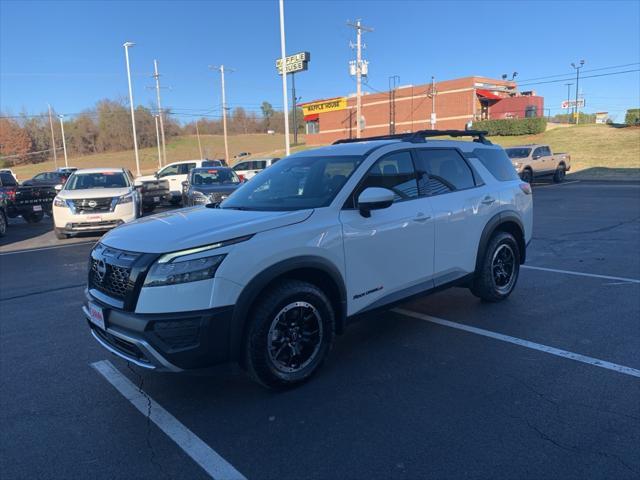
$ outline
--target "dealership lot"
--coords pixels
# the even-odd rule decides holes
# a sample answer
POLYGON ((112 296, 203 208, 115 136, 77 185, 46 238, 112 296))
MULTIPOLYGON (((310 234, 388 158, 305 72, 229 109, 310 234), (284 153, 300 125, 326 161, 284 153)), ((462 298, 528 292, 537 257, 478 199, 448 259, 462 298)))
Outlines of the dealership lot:
POLYGON ((44 225, 14 224, 0 247, 0 469, 7 478, 196 478, 242 476, 249 478, 640 478, 640 210, 640 184, 576 183, 537 186, 534 191, 535 211, 534 239, 528 252, 528 267, 522 270, 518 286, 509 300, 500 304, 483 304, 464 289, 454 289, 416 300, 351 326, 338 341, 324 368, 309 384, 284 393, 270 393, 253 384, 232 364, 191 375, 152 374, 130 366, 101 349, 91 337, 80 309, 88 254, 95 236, 58 243, 44 225), (130 388, 132 384, 146 393, 142 397, 130 388), (564 356, 543 347, 551 347, 568 353, 564 356))

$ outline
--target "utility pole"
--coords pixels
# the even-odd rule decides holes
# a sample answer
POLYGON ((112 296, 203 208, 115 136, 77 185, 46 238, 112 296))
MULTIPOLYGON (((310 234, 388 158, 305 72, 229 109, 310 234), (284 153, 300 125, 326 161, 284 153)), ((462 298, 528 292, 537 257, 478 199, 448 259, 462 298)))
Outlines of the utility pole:
POLYGON ((396 107, 395 103, 396 91, 398 85, 400 81, 400 77, 398 75, 394 75, 389 77, 389 134, 391 135, 395 134, 396 112, 396 107))
POLYGON ((284 0, 279 0, 279 11, 280 29, 281 51, 282 73, 282 79, 283 101, 285 140, 285 152, 286 156, 290 156, 289 119, 287 78, 285 33, 284 12, 284 0))
POLYGON ((155 124, 157 140, 158 158, 158 168, 160 169, 162 166, 161 142, 160 137, 159 127, 158 116, 160 115, 154 115, 155 124))
POLYGON ((356 118, 356 138, 361 138, 361 96, 362 60, 362 32, 372 32, 373 29, 362 25, 359 19, 354 23, 347 23, 348 26, 353 27, 356 31, 356 118))
POLYGON ((65 136, 64 130, 63 115, 59 115, 60 124, 61 128, 61 133, 62 137, 63 147, 65 162, 65 167, 69 168, 68 167, 68 161, 66 145, 65 136))
POLYGON ((161 104, 160 89, 160 83, 159 79, 160 75, 158 71, 158 62, 154 58, 154 73, 153 77, 155 78, 156 87, 157 107, 158 113, 160 116, 159 120, 160 122, 160 128, 162 144, 162 150, 163 158, 165 165, 167 162, 166 152, 165 135, 164 123, 163 116, 163 112, 161 104))
POLYGON ((566 83, 565 86, 567 86, 567 119, 569 122, 570 118, 571 109, 570 104, 570 87, 574 84, 572 83, 566 83))
POLYGON ((229 68, 225 69, 224 64, 219 66, 212 66, 209 68, 215 69, 219 71, 221 75, 221 87, 222 103, 223 131, 225 151, 225 161, 230 164, 228 144, 227 131, 227 107, 226 100, 225 77, 225 71, 233 72, 234 70, 229 68))
POLYGON ((431 116, 430 119, 431 129, 434 130, 436 129, 436 97, 437 93, 435 85, 435 78, 433 75, 431 78, 432 82, 431 83, 431 89, 430 94, 432 102, 431 116))
POLYGON ((204 158, 201 144, 199 130, 198 124, 198 120, 196 119, 195 125, 197 137, 198 144, 200 157, 201 160, 204 160, 204 158))
POLYGON ((571 63, 571 65, 576 71, 576 92, 575 97, 576 101, 575 110, 575 124, 578 125, 579 123, 579 75, 580 69, 584 67, 585 59, 579 61, 579 65, 574 64, 576 63, 571 63))
POLYGON ((57 159, 56 145, 54 133, 53 123, 52 116, 52 112, 50 104, 48 104, 48 109, 49 119, 51 134, 51 138, 53 153, 55 170, 56 169, 58 168, 57 159))
POLYGON ((129 96, 131 117, 132 123, 132 127, 134 147, 136 166, 136 170, 137 176, 141 176, 138 150, 136 130, 135 121, 134 104, 133 99, 131 79, 129 57, 128 49, 136 44, 129 42, 125 42, 123 46, 125 50, 126 65, 127 69, 128 85, 129 96))

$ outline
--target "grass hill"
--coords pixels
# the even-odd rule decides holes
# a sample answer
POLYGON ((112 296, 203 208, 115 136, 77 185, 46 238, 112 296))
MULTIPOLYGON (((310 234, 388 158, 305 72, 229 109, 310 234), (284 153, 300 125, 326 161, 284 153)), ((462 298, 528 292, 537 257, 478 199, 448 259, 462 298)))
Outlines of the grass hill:
MULTIPOLYGON (((592 124, 550 129, 541 134, 536 135, 490 138, 493 142, 505 147, 530 143, 548 143, 554 151, 570 153, 572 160, 571 177, 582 179, 629 180, 640 180, 640 128, 634 127, 619 128, 614 126, 592 124)), ((283 156, 284 135, 249 134, 229 136, 229 148, 231 156, 243 151, 251 152, 255 156, 283 156)), ((135 175, 135 163, 133 151, 124 151, 79 157, 70 156, 69 165, 82 168, 121 166, 129 168, 135 175)), ((199 150, 196 136, 185 136, 172 140, 167 146, 168 162, 199 158, 199 150)), ((204 155, 209 158, 219 158, 223 156, 224 145, 222 136, 202 135, 201 140, 204 155)), ((53 169, 53 161, 37 164, 20 166, 13 169, 21 180, 30 178, 37 173, 53 169)), ((146 174, 157 170, 157 148, 140 149, 141 170, 146 174)), ((302 145, 291 149, 294 151, 310 147, 302 145)), ((63 165, 63 160, 59 157, 59 164, 63 165)), ((300 140, 304 143, 304 135, 300 140)))

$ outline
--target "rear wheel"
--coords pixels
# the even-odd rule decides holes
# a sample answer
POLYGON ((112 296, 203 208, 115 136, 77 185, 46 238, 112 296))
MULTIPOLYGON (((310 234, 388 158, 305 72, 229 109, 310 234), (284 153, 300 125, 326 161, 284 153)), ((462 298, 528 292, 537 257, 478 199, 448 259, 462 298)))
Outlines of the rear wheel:
POLYGON ((264 295, 250 317, 249 330, 245 341, 244 366, 253 379, 267 387, 276 389, 290 387, 307 380, 322 364, 332 345, 335 331, 335 315, 331 303, 322 290, 312 284, 296 280, 285 280, 272 288, 264 295))
POLYGON ((54 233, 57 239, 61 240, 69 238, 69 236, 65 233, 64 233, 63 229, 55 228, 54 229, 54 233))
POLYGON ((521 179, 525 182, 531 184, 533 180, 533 174, 531 169, 529 168, 525 168, 527 169, 524 169, 521 175, 521 179))
POLYGON ((34 213, 30 213, 24 214, 22 215, 24 220, 28 223, 36 223, 40 222, 43 218, 45 213, 41 212, 32 212, 34 213))
POLYGON ((3 211, 0 210, 0 237, 4 236, 5 235, 7 230, 8 224, 7 218, 3 211))
POLYGON ((477 269, 470 291, 476 296, 486 301, 495 302, 503 300, 509 296, 515 287, 519 275, 520 261, 520 254, 517 242, 512 234, 505 232, 497 232, 491 239, 477 269))
POLYGON ((565 179, 566 169, 565 165, 564 164, 560 164, 557 168, 554 175, 553 180, 556 183, 560 183, 565 179))

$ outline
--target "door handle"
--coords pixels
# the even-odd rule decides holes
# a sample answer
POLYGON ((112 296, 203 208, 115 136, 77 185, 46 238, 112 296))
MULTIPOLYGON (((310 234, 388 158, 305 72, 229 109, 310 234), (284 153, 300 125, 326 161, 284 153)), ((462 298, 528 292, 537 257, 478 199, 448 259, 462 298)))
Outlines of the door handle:
POLYGON ((494 198, 490 196, 485 196, 481 202, 482 204, 489 205, 493 204, 495 202, 495 198, 494 198))
POLYGON ((428 221, 431 217, 432 216, 422 214, 418 214, 413 220, 417 222, 423 222, 428 221))

